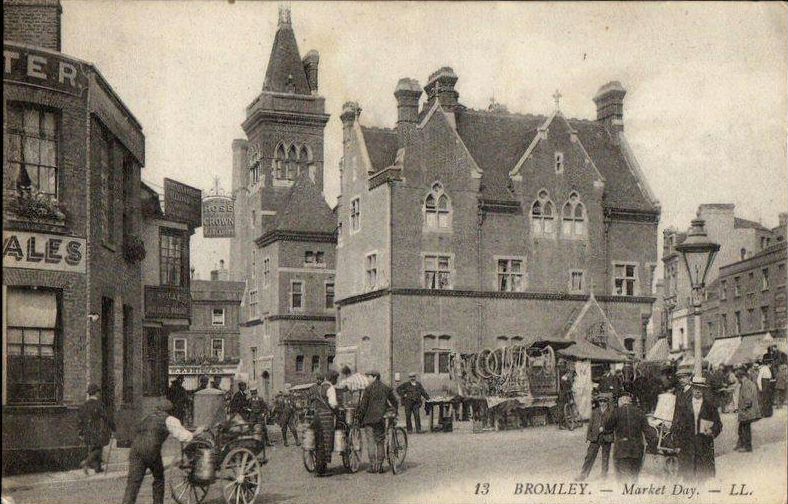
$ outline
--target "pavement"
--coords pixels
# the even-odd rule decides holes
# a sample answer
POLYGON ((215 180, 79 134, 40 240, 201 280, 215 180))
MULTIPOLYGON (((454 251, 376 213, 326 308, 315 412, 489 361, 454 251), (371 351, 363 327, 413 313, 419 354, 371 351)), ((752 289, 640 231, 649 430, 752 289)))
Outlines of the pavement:
MULTIPOLYGON (((345 473, 336 454, 330 466, 330 478, 316 479, 303 469, 301 450, 293 446, 285 447, 275 441, 281 438, 277 427, 269 428, 276 445, 268 451, 269 463, 263 467, 263 483, 257 504, 353 503, 409 504, 416 502, 490 504, 500 502, 566 502, 599 503, 620 502, 625 487, 613 478, 601 479, 595 466, 582 497, 563 495, 517 495, 516 484, 549 485, 562 482, 568 490, 579 471, 585 451, 585 429, 561 431, 552 426, 472 434, 470 422, 458 422, 453 433, 428 433, 410 436, 405 471, 401 474, 372 475, 365 472, 366 464, 358 474, 345 473)), ((643 488, 665 486, 664 496, 640 495, 642 504, 684 502, 703 504, 752 504, 786 502, 786 408, 781 408, 771 418, 759 420, 753 427, 754 453, 733 452, 736 439, 736 417, 731 414, 723 415, 723 431, 715 443, 717 478, 689 495, 690 487, 664 480, 664 458, 647 455, 639 483, 643 488)), ((125 472, 119 471, 106 476, 51 479, 39 474, 41 484, 36 486, 16 484, 23 477, 3 478, 2 496, 14 498, 14 504, 104 504, 121 501, 125 483, 125 472)), ((148 475, 137 503, 151 503, 150 479, 148 475)), ((208 494, 204 504, 224 503, 216 484, 208 494)), ((173 502, 168 492, 164 502, 173 502)))

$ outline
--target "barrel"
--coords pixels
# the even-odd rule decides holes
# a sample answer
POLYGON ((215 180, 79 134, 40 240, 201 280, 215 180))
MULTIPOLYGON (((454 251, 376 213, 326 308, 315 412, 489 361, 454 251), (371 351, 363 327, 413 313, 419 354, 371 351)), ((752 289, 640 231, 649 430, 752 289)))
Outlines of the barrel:
POLYGON ((315 431, 310 425, 303 430, 302 448, 305 450, 311 450, 315 449, 315 431))
POLYGON ((346 451, 346 439, 344 430, 340 429, 334 431, 334 452, 340 453, 346 451))
POLYGON ((192 475, 193 480, 203 482, 212 482, 215 477, 215 456, 213 450, 210 448, 198 448, 195 454, 192 475))

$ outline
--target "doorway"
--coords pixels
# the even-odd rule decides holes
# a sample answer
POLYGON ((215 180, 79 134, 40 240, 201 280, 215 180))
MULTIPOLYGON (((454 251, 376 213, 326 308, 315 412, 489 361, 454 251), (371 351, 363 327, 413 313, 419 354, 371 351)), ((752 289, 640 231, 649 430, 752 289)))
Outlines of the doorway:
POLYGON ((263 396, 266 401, 270 401, 271 399, 270 389, 271 383, 269 371, 263 371, 261 376, 262 380, 262 388, 263 396))
POLYGON ((102 297, 101 328, 101 356, 102 360, 101 373, 101 398, 106 410, 110 415, 114 414, 114 305, 114 301, 110 298, 102 297))

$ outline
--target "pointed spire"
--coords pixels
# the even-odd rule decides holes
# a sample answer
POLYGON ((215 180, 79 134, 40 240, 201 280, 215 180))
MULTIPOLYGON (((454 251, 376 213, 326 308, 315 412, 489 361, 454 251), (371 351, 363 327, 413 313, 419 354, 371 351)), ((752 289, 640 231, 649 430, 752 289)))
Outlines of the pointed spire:
POLYGON ((279 10, 278 26, 269 59, 262 91, 297 94, 302 95, 310 95, 311 91, 292 27, 290 8, 285 5, 280 5, 279 10))
POLYGON ((278 28, 286 27, 291 28, 291 14, 289 5, 284 4, 279 4, 279 9, 278 28))

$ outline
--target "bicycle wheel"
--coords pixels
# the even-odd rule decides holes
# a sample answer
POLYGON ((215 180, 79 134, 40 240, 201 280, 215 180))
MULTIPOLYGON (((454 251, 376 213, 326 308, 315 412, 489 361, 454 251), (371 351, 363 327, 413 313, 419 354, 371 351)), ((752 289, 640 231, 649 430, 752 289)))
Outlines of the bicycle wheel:
POLYGON ((316 466, 316 456, 314 448, 309 450, 303 450, 303 462, 305 469, 310 473, 314 473, 316 466))
POLYGON ((350 430, 348 437, 348 446, 345 452, 342 453, 342 459, 343 465, 350 473, 356 473, 360 469, 362 456, 361 435, 361 430, 357 427, 353 426, 350 430))
POLYGON ((402 472, 404 462, 407 452, 407 434, 404 428, 400 427, 393 427, 387 439, 386 451, 388 460, 394 475, 402 472))

